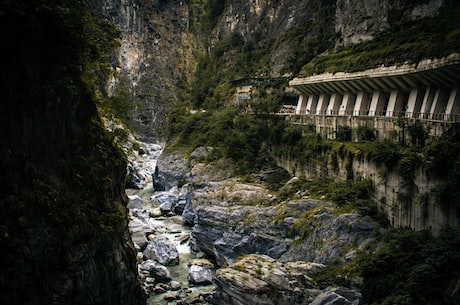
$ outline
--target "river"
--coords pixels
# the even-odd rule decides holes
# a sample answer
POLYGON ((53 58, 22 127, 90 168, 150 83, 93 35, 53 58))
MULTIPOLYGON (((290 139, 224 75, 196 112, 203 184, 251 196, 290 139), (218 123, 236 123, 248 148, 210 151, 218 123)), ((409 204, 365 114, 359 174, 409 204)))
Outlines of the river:
POLYGON ((189 283, 189 278, 190 260, 197 258, 197 254, 190 248, 189 239, 192 228, 183 224, 182 215, 174 215, 170 216, 158 215, 160 203, 152 198, 159 196, 163 198, 173 198, 178 195, 178 191, 174 189, 166 192, 158 192, 154 190, 151 175, 156 165, 156 161, 161 153, 155 146, 143 143, 142 147, 146 153, 136 157, 134 163, 144 179, 142 189, 127 189, 126 193, 131 198, 136 195, 140 197, 142 201, 140 209, 130 209, 130 228, 134 221, 141 221, 155 230, 154 235, 164 235, 174 243, 179 253, 179 264, 176 265, 166 266, 170 273, 173 282, 178 282, 181 288, 171 289, 166 289, 170 283, 163 284, 164 291, 158 292, 151 291, 147 303, 149 305, 201 304, 209 304, 206 300, 211 296, 215 289, 214 285, 194 285, 189 283), (137 211, 142 212, 143 217, 136 219, 137 211))

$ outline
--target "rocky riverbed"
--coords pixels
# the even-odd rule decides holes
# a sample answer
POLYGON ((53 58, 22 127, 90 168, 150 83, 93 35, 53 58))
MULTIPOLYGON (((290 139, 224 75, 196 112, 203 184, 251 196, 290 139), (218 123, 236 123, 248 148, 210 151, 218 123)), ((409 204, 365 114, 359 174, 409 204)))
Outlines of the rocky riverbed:
POLYGON ((186 194, 180 193, 176 187, 166 191, 155 191, 153 181, 157 160, 162 151, 159 145, 142 143, 141 152, 130 161, 129 169, 131 176, 130 188, 126 190, 129 198, 128 206, 130 213, 130 221, 129 226, 132 239, 138 252, 137 258, 139 276, 144 292, 149 296, 147 304, 151 305, 164 304, 208 304, 215 291, 213 280, 214 264, 204 257, 203 253, 191 251, 189 240, 192 227, 185 225, 181 215, 185 205, 186 194))
MULTIPOLYGON (((139 272, 145 292, 150 295, 148 304, 217 304, 221 305, 266 304, 360 304, 362 298, 360 292, 343 287, 330 287, 321 290, 311 277, 312 273, 317 272, 327 265, 346 263, 355 257, 358 250, 374 239, 374 235, 379 229, 377 223, 369 217, 362 217, 355 211, 339 212, 333 203, 310 198, 306 192, 287 200, 278 199, 280 193, 271 191, 263 184, 254 180, 250 183, 234 177, 231 165, 222 160, 212 163, 202 162, 213 149, 200 148, 188 156, 178 153, 162 154, 152 170, 157 183, 163 191, 154 191, 151 181, 138 190, 128 190, 130 197, 129 207, 131 216, 130 229, 138 251, 139 272)), ((295 181, 295 177, 286 184, 285 188, 295 181)))

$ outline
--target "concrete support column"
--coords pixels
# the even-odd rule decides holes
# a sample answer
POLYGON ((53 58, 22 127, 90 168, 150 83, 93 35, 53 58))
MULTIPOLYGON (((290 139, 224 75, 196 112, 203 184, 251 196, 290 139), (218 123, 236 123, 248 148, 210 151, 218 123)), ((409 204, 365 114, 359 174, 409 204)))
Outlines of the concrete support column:
POLYGON ((363 92, 359 92, 357 95, 355 104, 354 106, 353 115, 368 115, 370 107, 370 105, 371 97, 369 93, 363 92))
POLYGON ((396 117, 404 111, 405 111, 406 104, 407 98, 407 94, 403 91, 396 89, 397 90, 392 90, 389 97, 388 104, 386 111, 386 116, 389 117, 396 117))
POLYGON ((445 88, 440 88, 436 90, 436 91, 430 111, 430 117, 435 120, 445 120, 445 115, 450 92, 451 91, 445 88))
POLYGON ((298 100, 295 113, 301 115, 299 114, 304 114, 306 109, 306 101, 303 94, 300 94, 298 100))
POLYGON ((446 118, 448 121, 459 122, 460 120, 460 88, 456 87, 451 90, 448 101, 446 109, 446 118))
POLYGON ((425 89, 419 88, 414 88, 410 90, 407 107, 407 111, 406 113, 407 117, 416 118, 420 118, 420 113, 424 97, 425 91, 425 89))
POLYGON ((321 95, 319 98, 316 110, 317 111, 316 114, 325 114, 329 103, 330 101, 330 96, 328 95, 321 95))
POLYGON ((333 93, 331 96, 331 97, 327 110, 327 114, 330 115, 337 115, 341 104, 342 102, 343 97, 342 95, 337 93, 333 93))
POLYGON ((309 113, 312 114, 316 114, 317 112, 318 101, 321 97, 322 95, 318 96, 314 96, 316 97, 312 99, 312 104, 311 102, 310 108, 307 108, 307 112, 309 109, 309 113))
POLYGON ((352 115, 356 99, 356 95, 352 93, 346 93, 343 97, 342 102, 339 109, 339 115, 352 115))
POLYGON ((421 118, 426 119, 428 119, 431 108, 436 91, 436 89, 431 87, 426 89, 421 108, 421 118))
POLYGON ((310 114, 314 113, 312 111, 313 105, 316 109, 316 105, 318 100, 318 96, 316 95, 310 95, 308 98, 306 109, 306 114, 310 114))
POLYGON ((386 92, 380 91, 374 91, 372 97, 369 113, 370 116, 379 116, 384 115, 387 107, 388 101, 388 95, 386 92))

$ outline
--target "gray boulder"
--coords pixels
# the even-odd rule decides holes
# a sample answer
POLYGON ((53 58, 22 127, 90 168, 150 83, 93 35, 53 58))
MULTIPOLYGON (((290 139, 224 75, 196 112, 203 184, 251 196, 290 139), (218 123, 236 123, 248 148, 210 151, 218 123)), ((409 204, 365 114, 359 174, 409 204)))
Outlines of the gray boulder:
POLYGON ((332 287, 328 287, 320 294, 314 299, 311 305, 359 305, 362 301, 362 297, 361 293, 349 289, 344 287, 338 287, 334 288, 332 287))
POLYGON ((189 272, 188 279, 191 284, 201 285, 199 284, 208 284, 212 283, 213 276, 211 270, 205 267, 196 265, 192 265, 189 270, 189 272))
POLYGON ((144 257, 147 259, 155 260, 161 264, 166 266, 169 265, 175 265, 179 263, 179 254, 177 249, 174 243, 167 237, 163 235, 159 235, 154 237, 151 241, 149 241, 147 246, 143 253, 144 257))
POLYGON ((163 282, 167 282, 171 281, 171 276, 169 270, 164 266, 155 262, 156 261, 150 260, 146 260, 139 266, 140 270, 146 272, 152 277, 155 279, 155 283, 163 282))
POLYGON ((142 208, 142 204, 143 202, 141 198, 137 195, 130 195, 129 197, 128 195, 129 201, 127 205, 127 208, 130 209, 140 209, 142 208))

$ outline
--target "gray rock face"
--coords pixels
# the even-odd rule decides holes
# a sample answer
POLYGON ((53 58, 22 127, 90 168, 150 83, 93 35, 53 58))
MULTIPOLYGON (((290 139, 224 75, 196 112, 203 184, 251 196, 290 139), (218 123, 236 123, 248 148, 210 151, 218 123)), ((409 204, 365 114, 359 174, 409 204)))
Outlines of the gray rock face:
POLYGON ((185 223, 189 225, 193 225, 195 223, 195 219, 196 215, 195 211, 193 207, 192 200, 192 192, 188 192, 185 199, 186 202, 185 203, 184 209, 182 213, 182 217, 183 217, 185 223))
POLYGON ((314 299, 311 305, 359 305, 362 301, 362 297, 361 293, 354 291, 344 287, 333 288, 332 287, 327 288, 320 294, 314 299))
POLYGON ((417 20, 426 17, 435 15, 443 3, 443 0, 415 1, 406 0, 400 1, 376 0, 358 0, 352 1, 338 0, 335 13, 336 21, 335 27, 337 33, 341 35, 338 45, 347 45, 370 39, 378 32, 393 26, 396 26, 405 22, 417 20))
POLYGON ((172 154, 162 154, 160 158, 157 163, 158 169, 158 176, 157 183, 162 186, 165 190, 169 190, 176 186, 181 179, 184 179, 189 169, 188 162, 185 157, 182 153, 177 152, 172 154))
POLYGON ((144 250, 143 254, 145 258, 158 261, 161 265, 173 265, 178 264, 179 260, 179 254, 177 249, 174 243, 167 238, 167 237, 163 235, 159 235, 154 237, 148 244, 146 249, 144 250))
POLYGON ((256 186, 239 184, 232 180, 215 183, 209 183, 207 187, 195 190, 192 203, 195 214, 192 236, 196 249, 215 259, 218 265, 225 263, 230 265, 238 256, 253 253, 265 254, 286 261, 308 260, 322 263, 343 262, 353 258, 356 249, 374 238, 374 229, 377 224, 370 217, 361 217, 356 213, 337 215, 334 204, 318 200, 306 199, 292 200, 285 203, 272 206, 267 206, 273 199, 268 191, 256 186), (254 206, 250 205, 242 205, 249 202, 255 202, 254 206))
POLYGON ((227 268, 219 269, 215 275, 215 282, 218 288, 213 300, 213 304, 239 305, 248 304, 261 305, 290 304, 294 305, 301 304, 309 304, 321 292, 309 276, 310 273, 324 267, 323 265, 301 262, 284 264, 268 256, 262 255, 252 254, 242 258, 227 268))

